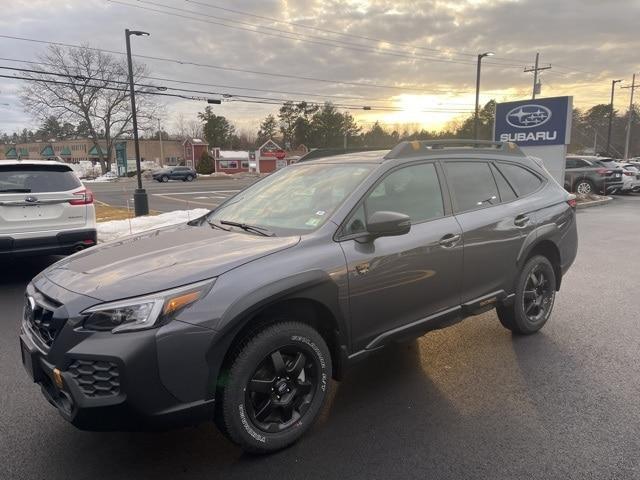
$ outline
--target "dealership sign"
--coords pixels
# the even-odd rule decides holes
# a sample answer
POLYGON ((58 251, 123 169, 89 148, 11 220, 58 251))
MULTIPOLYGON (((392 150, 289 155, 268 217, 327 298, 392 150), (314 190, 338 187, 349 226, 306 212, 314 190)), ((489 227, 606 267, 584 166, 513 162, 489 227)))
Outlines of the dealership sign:
POLYGON ((572 112, 572 97, 556 97, 503 103, 496 104, 496 113, 494 129, 494 140, 499 141, 510 141, 522 146, 566 145, 570 143, 570 136, 572 112))

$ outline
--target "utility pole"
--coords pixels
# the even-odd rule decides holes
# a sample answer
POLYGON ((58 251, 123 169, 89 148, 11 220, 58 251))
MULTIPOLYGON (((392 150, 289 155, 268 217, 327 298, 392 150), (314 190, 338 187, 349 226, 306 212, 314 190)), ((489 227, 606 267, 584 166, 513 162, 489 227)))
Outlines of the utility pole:
POLYGON ((634 90, 640 85, 636 85, 635 82, 636 74, 633 74, 632 81, 632 85, 625 87, 620 88, 631 89, 630 97, 630 101, 628 114, 626 136, 625 142, 624 157, 624 161, 628 160, 629 148, 631 130, 632 124, 633 110, 634 90))
POLYGON ((160 119, 158 117, 157 122, 158 120, 158 130, 160 145, 160 156, 161 154, 160 161, 160 166, 164 166, 164 154, 163 147, 162 132, 160 123, 160 119))
POLYGON ((538 72, 541 71, 551 69, 551 64, 544 67, 539 67, 539 52, 536 52, 535 65, 532 67, 525 68, 524 71, 526 73, 534 72, 532 99, 535 99, 537 93, 540 93, 538 89, 538 72))
POLYGON ((611 91, 610 109, 609 116, 608 129, 606 149, 607 155, 611 156, 610 147, 611 142, 612 124, 614 113, 614 99, 615 87, 616 83, 622 82, 622 80, 612 80, 611 91))

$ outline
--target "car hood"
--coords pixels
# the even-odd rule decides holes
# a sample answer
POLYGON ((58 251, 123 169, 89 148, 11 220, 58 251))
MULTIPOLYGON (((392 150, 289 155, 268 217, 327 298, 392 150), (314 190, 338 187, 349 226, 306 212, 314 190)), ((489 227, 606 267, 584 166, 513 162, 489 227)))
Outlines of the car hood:
POLYGON ((50 281, 68 290, 104 301, 109 301, 151 293, 215 277, 246 263, 295 245, 299 242, 300 237, 264 237, 246 233, 228 232, 212 228, 206 224, 199 226, 191 226, 186 224, 154 230, 97 246, 64 259, 42 272, 50 281))

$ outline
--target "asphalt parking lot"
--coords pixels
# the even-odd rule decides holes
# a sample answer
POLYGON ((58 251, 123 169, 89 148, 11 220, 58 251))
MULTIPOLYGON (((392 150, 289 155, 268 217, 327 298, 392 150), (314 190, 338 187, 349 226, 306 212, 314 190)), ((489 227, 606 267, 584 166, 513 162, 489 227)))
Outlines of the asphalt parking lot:
MULTIPOLYGON (((148 194, 150 209, 162 213, 177 210, 183 210, 197 208, 213 208, 232 195, 256 181, 257 177, 235 178, 223 179, 202 177, 193 182, 171 181, 166 183, 144 180, 143 185, 148 194)), ((127 179, 116 182, 86 183, 88 187, 92 190, 97 200, 106 204, 116 207, 128 207, 133 209, 133 193, 137 186, 135 179, 127 179)))
POLYGON ((342 383, 333 385, 331 398, 320 422, 298 444, 273 456, 248 456, 226 441, 211 424, 164 433, 83 433, 64 422, 28 379, 20 362, 18 335, 24 288, 29 279, 53 260, 47 259, 0 263, 0 478, 7 479, 199 478, 262 479, 320 478, 325 479, 419 478, 442 479, 640 479, 640 328, 640 273, 637 241, 640 237, 640 196, 624 196, 606 205, 579 211, 580 244, 578 258, 563 283, 552 318, 539 334, 524 338, 512 336, 490 312, 407 344, 395 345, 354 367, 342 383))

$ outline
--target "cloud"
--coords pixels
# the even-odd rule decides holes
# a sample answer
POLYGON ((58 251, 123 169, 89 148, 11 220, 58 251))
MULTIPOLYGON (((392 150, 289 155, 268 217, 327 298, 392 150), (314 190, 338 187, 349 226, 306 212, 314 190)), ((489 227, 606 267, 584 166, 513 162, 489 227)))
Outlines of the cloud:
MULTIPOLYGON (((427 100, 440 108, 471 108, 475 83, 475 54, 492 49, 497 56, 483 61, 482 100, 522 98, 530 93, 532 77, 522 71, 539 50, 542 63, 551 63, 553 68, 542 75, 543 95, 573 94, 576 106, 607 102, 611 77, 626 78, 640 69, 637 53, 640 43, 636 32, 640 9, 639 1, 551 0, 492 1, 310 0, 144 0, 171 7, 175 10, 147 3, 122 0, 142 7, 172 12, 165 14, 98 0, 15 0, 3 6, 0 28, 2 34, 79 44, 87 43, 101 48, 124 51, 124 31, 126 27, 150 31, 151 38, 133 38, 133 53, 230 67, 353 82, 385 84, 423 89, 427 100), (203 3, 314 27, 318 30, 206 7, 203 3), (334 35, 324 30, 338 31, 351 36, 334 35), (247 24, 259 25, 262 33, 246 31, 259 29, 247 24), (197 13, 180 12, 174 9, 190 10, 197 13), (387 51, 385 55, 367 50, 387 51)), ((396 105, 403 91, 274 77, 146 60, 153 76, 220 85, 362 98, 348 103, 396 105)), ((0 78, 0 103, 10 103, 10 107, 0 106, 2 131, 34 126, 21 111, 16 95, 19 82, 0 78)), ((230 102, 214 108, 241 128, 252 129, 274 106, 230 102)), ((0 38, 2 57, 32 60, 45 46, 0 38)), ((167 99, 168 125, 179 111, 189 118, 205 107, 205 103, 167 99)), ((415 112, 416 121, 435 127, 460 114, 434 114, 415 112)), ((303 96, 264 93, 208 87, 183 87, 277 98, 303 96)), ((399 115, 354 111, 356 117, 371 120, 393 121, 399 115)))

